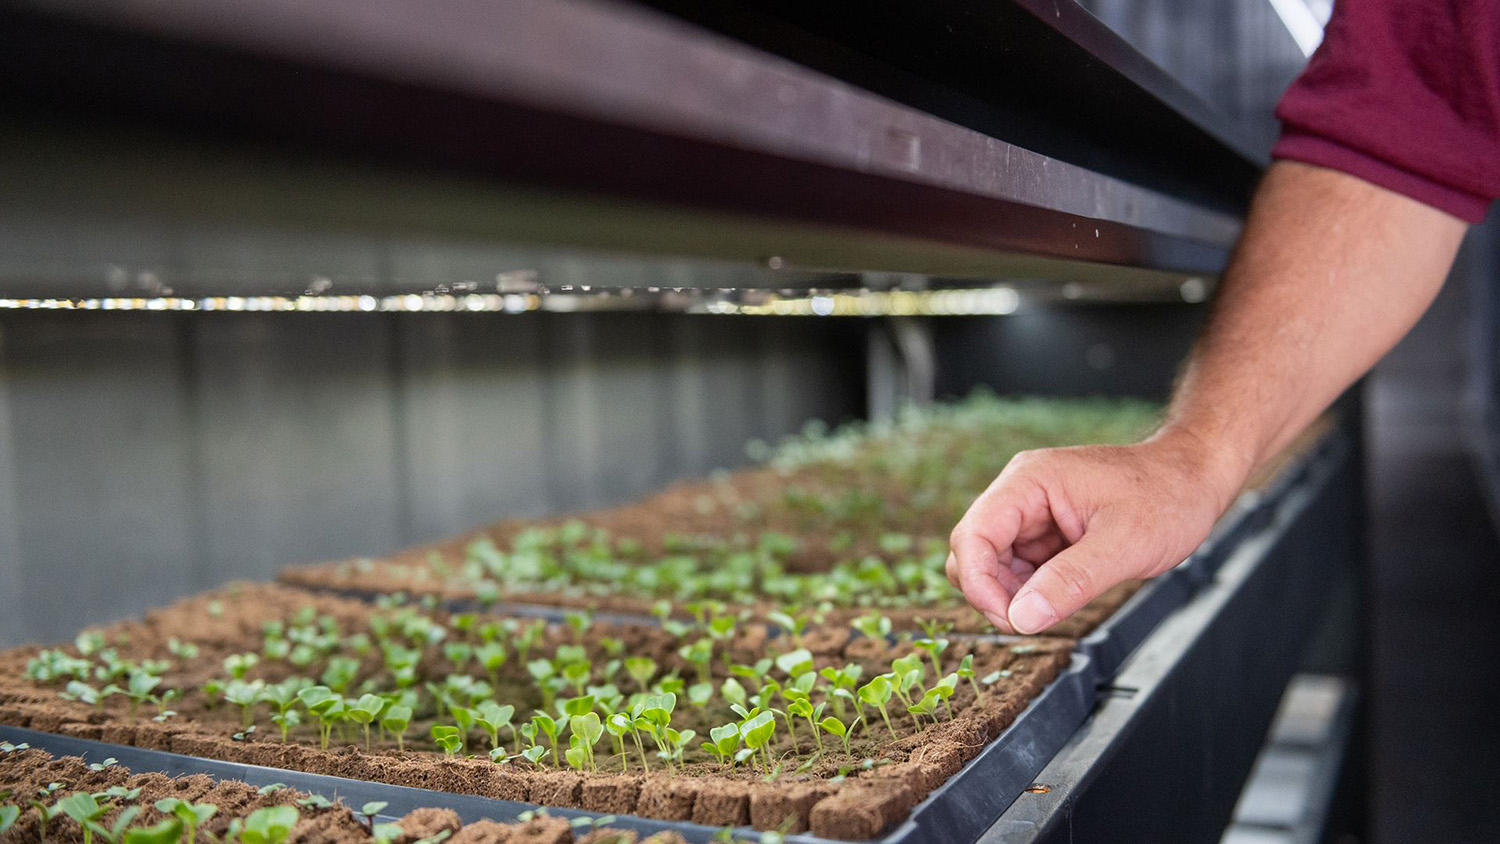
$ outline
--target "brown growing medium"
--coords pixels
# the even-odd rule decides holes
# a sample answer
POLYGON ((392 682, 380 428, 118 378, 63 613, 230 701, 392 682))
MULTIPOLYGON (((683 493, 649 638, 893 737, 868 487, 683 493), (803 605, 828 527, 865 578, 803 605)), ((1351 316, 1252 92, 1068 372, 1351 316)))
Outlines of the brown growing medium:
MULTIPOLYGON (((768 468, 745 469, 718 479, 681 482, 637 502, 544 520, 504 520, 442 541, 421 545, 375 560, 347 560, 287 568, 278 573, 279 582, 305 588, 371 594, 403 593, 438 596, 445 600, 471 600, 477 595, 472 580, 450 574, 461 569, 469 546, 485 540, 507 549, 520 532, 535 527, 558 527, 572 520, 641 543, 650 555, 662 554, 667 536, 729 536, 748 531, 726 504, 705 512, 699 503, 707 499, 723 502, 770 500, 791 484, 813 490, 840 490, 863 483, 852 472, 831 466, 784 471, 768 468)), ((501 583, 500 601, 506 602, 641 615, 650 614, 657 596, 540 591, 524 586, 508 589, 501 583)), ((918 619, 948 623, 959 633, 993 633, 993 627, 954 590, 946 602, 922 606, 877 608, 878 613, 890 618, 896 630, 918 630, 918 619)), ((1132 581, 1113 588, 1074 615, 1039 635, 1081 639, 1116 611, 1144 582, 1132 581)), ((891 557, 878 547, 874 531, 859 536, 852 547, 836 555, 820 543, 802 540, 787 562, 790 570, 808 572, 825 571, 840 558, 891 557)), ((886 525, 885 530, 907 532, 919 540, 946 537, 958 515, 926 511, 902 524, 886 525)), ((774 511, 752 529, 804 536, 809 528, 784 512, 774 511)), ((847 624, 871 608, 834 608, 822 614, 824 624, 847 624)), ((748 607, 760 617, 780 605, 759 601, 748 607)), ((892 501, 906 497, 896 489, 878 490, 892 501)))
MULTIPOLYGON (((506 549, 520 532, 533 527, 557 527, 572 520, 641 542, 650 554, 660 554, 669 535, 727 536, 752 530, 768 530, 803 537, 787 564, 791 570, 824 571, 839 558, 888 557, 875 542, 877 531, 857 532, 853 546, 835 555, 826 544, 828 532, 783 509, 768 508, 751 524, 733 515, 736 502, 774 502, 789 485, 820 492, 870 487, 888 503, 910 500, 912 491, 882 483, 849 467, 818 465, 789 470, 761 467, 740 470, 715 479, 683 481, 637 501, 618 506, 540 520, 503 520, 438 542, 421 545, 374 560, 345 560, 288 568, 278 575, 282 582, 307 588, 374 594, 397 592, 436 595, 446 600, 470 600, 476 596, 473 582, 457 575, 469 546, 487 540, 506 549)), ((596 595, 501 585, 500 601, 641 615, 651 611, 654 596, 596 595)), ((987 633, 994 629, 953 590, 950 599, 924 606, 879 608, 898 630, 917 630, 919 619, 947 622, 961 633, 987 633)), ((943 541, 967 504, 966 496, 945 507, 888 509, 887 516, 896 519, 880 529, 909 533, 918 540, 943 541)), ((1080 638, 1092 631, 1125 603, 1144 583, 1131 581, 1115 587, 1041 635, 1080 638)), ((1333 429, 1337 418, 1327 413, 1308 426, 1291 444, 1256 470, 1245 486, 1247 491, 1259 491, 1333 429)), ((837 607, 821 616, 825 624, 845 624, 868 610, 837 607)), ((749 606, 759 616, 777 606, 763 601, 749 606)))
MULTIPOLYGON (((1009 674, 976 698, 963 682, 952 700, 955 718, 917 727, 893 705, 899 740, 873 730, 854 739, 849 757, 835 744, 805 772, 785 772, 770 783, 741 767, 731 772, 695 747, 675 776, 656 767, 648 774, 632 763, 627 773, 601 744, 601 770, 590 774, 537 768, 523 761, 498 765, 482 759, 449 759, 423 749, 429 720, 414 722, 404 753, 387 740, 362 753, 352 733, 348 744, 319 751, 311 727, 300 727, 284 745, 261 709, 256 732, 241 742, 229 737, 240 728, 237 709, 222 703, 212 709, 198 688, 205 679, 222 676, 221 661, 229 654, 260 650, 262 621, 290 616, 306 605, 338 620, 344 634, 365 629, 376 610, 365 603, 281 587, 244 585, 148 613, 145 619, 103 628, 124 658, 162 657, 170 638, 194 641, 202 650, 197 658, 179 663, 164 676, 164 686, 190 690, 174 707, 178 717, 155 724, 146 710, 131 716, 121 698, 107 698, 102 709, 58 698, 56 686, 39 686, 23 675, 35 647, 0 653, 0 723, 211 758, 564 807, 721 825, 751 824, 763 829, 807 830, 833 838, 867 838, 901 816, 996 737, 1068 662, 1071 640, 1037 638, 1019 646, 995 642, 956 640, 945 662, 972 651, 978 676, 998 671, 1009 674), (873 770, 858 770, 865 757, 882 760, 873 770), (856 771, 835 782, 841 767, 856 771), (217 616, 207 611, 211 602, 222 608, 217 616)), ((866 677, 912 647, 852 636, 845 628, 824 628, 804 639, 819 668, 853 662, 868 666, 866 677)), ((675 651, 681 641, 658 627, 599 624, 582 636, 584 646, 597 653, 604 636, 622 641, 628 654, 653 657, 665 668, 684 664, 675 651)), ((744 625, 729 647, 736 661, 748 661, 777 652, 760 625, 744 625)), ((519 666, 508 664, 497 699, 536 706, 519 666)), ((722 713, 700 713, 681 705, 682 723, 703 735, 722 713)), ((420 671, 430 677, 447 672, 439 648, 432 648, 422 659, 420 671)), ((262 662, 250 675, 274 682, 291 672, 286 664, 262 662)), ((574 631, 554 626, 537 655, 573 639, 574 631)), ((784 728, 775 755, 796 760, 784 728)), ((800 741, 812 741, 804 728, 800 741)))
MULTIPOLYGON (((366 844, 373 840, 370 829, 342 802, 322 809, 297 803, 310 795, 287 787, 262 794, 257 788, 235 780, 215 780, 203 775, 170 777, 157 773, 135 774, 121 764, 94 770, 80 757, 56 757, 36 748, 0 754, 0 792, 10 791, 13 796, 1 802, 25 807, 27 797, 54 783, 60 784, 47 802, 51 803, 73 792, 97 793, 115 786, 142 790, 132 804, 141 809, 131 828, 153 825, 167 817, 153 807, 158 800, 172 798, 217 806, 218 812, 199 830, 213 836, 213 840, 223 836, 232 820, 244 818, 257 809, 274 806, 295 806, 301 815, 290 841, 326 844, 366 844)), ((563 818, 542 816, 526 822, 501 823, 489 819, 465 825, 452 810, 422 807, 396 820, 403 835, 394 844, 409 844, 447 831, 455 844, 557 844, 637 841, 634 831, 606 827, 575 838, 572 826, 563 818)), ((27 807, 7 833, 0 836, 0 844, 18 844, 42 840, 38 810, 27 807)), ((80 826, 64 814, 47 822, 46 841, 67 844, 84 841, 80 826)), ((644 840, 653 844, 677 844, 684 839, 674 833, 662 833, 644 840)), ((127 804, 117 801, 102 821, 109 828, 127 804)))

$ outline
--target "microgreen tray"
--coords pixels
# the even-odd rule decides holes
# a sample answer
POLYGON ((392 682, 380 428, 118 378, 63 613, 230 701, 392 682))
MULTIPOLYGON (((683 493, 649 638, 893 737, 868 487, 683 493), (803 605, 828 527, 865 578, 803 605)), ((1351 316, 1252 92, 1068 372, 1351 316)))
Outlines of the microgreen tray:
MULTIPOLYGON (((988 747, 917 805, 906 819, 877 840, 882 844, 917 844, 974 841, 1034 779, 1088 715, 1097 699, 1094 672, 1087 656, 1075 655, 1066 669, 988 747)), ((77 755, 94 762, 112 758, 138 773, 157 772, 168 775, 204 774, 219 779, 236 779, 259 787, 278 783, 356 806, 373 801, 385 801, 389 820, 421 807, 452 808, 466 824, 486 818, 506 822, 539 808, 532 804, 209 759, 0 725, 0 740, 25 744, 59 755, 77 755)), ((697 844, 707 844, 723 834, 720 828, 620 814, 610 826, 634 829, 644 836, 670 830, 697 844)), ((599 818, 600 814, 573 809, 547 808, 546 813, 567 818, 599 818)), ((807 834, 792 834, 783 840, 797 844, 817 844, 830 840, 807 834)), ((736 830, 736 840, 759 841, 761 832, 747 828, 736 830)))

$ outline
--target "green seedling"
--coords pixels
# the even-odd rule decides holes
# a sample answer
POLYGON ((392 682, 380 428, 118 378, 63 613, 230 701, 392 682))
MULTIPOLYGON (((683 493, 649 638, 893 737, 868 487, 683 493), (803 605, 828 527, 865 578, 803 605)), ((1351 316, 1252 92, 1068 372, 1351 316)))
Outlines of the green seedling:
POLYGON ((584 634, 593 626, 593 618, 588 613, 570 612, 565 614, 565 624, 573 630, 575 642, 582 642, 584 634))
POLYGON ((197 830, 217 813, 218 807, 211 804, 195 804, 175 798, 159 799, 154 805, 158 811, 179 821, 186 834, 185 844, 194 844, 197 830))
POLYGON ((886 638, 890 636, 892 629, 892 623, 888 617, 875 613, 870 613, 854 619, 851 624, 864 635, 870 638, 886 638))
POLYGON ((893 740, 898 737, 890 720, 887 707, 893 693, 893 686, 888 675, 879 675, 858 689, 857 695, 861 703, 875 707, 880 711, 881 716, 887 727, 893 740))
POLYGON ((733 677, 729 677, 720 685, 720 695, 729 703, 744 706, 748 703, 747 693, 743 685, 733 677))
MULTIPOLYGON (((77 680, 70 680, 63 691, 59 692, 59 697, 68 700, 81 702, 93 706, 102 711, 104 702, 108 695, 103 694, 97 689, 92 686, 77 680)), ((111 685, 108 689, 115 690, 111 685)))
POLYGON ((270 704, 275 710, 270 718, 280 729, 282 743, 288 740, 290 730, 301 723, 301 716, 294 708, 299 701, 298 693, 303 687, 300 680, 289 679, 281 683, 268 685, 261 691, 261 700, 270 704))
POLYGON ((891 674, 893 690, 904 705, 910 707, 913 702, 908 694, 919 686, 925 674, 925 669, 919 656, 913 653, 893 660, 891 664, 892 669, 891 674))
POLYGON ((455 705, 449 705, 449 712, 455 723, 460 740, 460 749, 465 752, 468 734, 475 724, 475 712, 467 708, 455 705))
POLYGON ((777 656, 774 661, 775 666, 782 671, 790 678, 794 680, 813 671, 814 663, 812 655, 807 649, 799 649, 777 656))
POLYGON ((542 694, 544 709, 551 709, 555 703, 556 689, 552 682, 558 675, 558 668, 553 661, 545 659, 538 659, 527 662, 527 669, 533 680, 542 694))
POLYGON ((976 697, 980 695, 980 690, 975 680, 976 673, 973 667, 973 654, 967 654, 962 659, 956 673, 958 677, 967 681, 976 697))
POLYGON ((292 806, 263 807, 251 813, 238 831, 240 841, 244 844, 280 844, 288 839, 300 818, 298 810, 292 806))
POLYGON ((491 683, 495 687, 499 687, 499 674, 507 659, 507 652, 504 646, 496 641, 487 641, 474 649, 474 656, 489 674, 491 683))
POLYGON ((849 701, 859 704, 854 694, 863 671, 862 666, 850 663, 845 665, 842 669, 824 668, 818 673, 832 686, 829 695, 834 707, 835 714, 841 719, 845 716, 844 702, 849 701))
POLYGON ((351 705, 346 704, 346 715, 347 719, 361 726, 363 732, 365 749, 368 753, 370 747, 370 725, 378 720, 381 714, 389 704, 387 700, 375 694, 366 693, 351 705))
POLYGON ((742 741, 751 752, 759 751, 763 759, 765 773, 770 774, 771 762, 768 746, 775 734, 775 720, 772 712, 764 711, 744 720, 738 727, 742 741))
POLYGON ((98 631, 85 631, 78 634, 75 638, 75 647, 82 656, 88 657, 104 649, 106 642, 104 634, 98 631))
POLYGON ((798 648, 802 648, 804 634, 812 619, 811 614, 798 613, 794 615, 787 612, 773 611, 766 614, 768 620, 786 630, 798 648))
POLYGON ((847 725, 837 718, 832 716, 826 716, 817 725, 824 731, 841 739, 846 754, 850 753, 850 741, 851 725, 847 725))
POLYGON ((492 700, 481 701, 475 711, 475 723, 491 738, 491 752, 501 749, 499 733, 502 728, 510 731, 513 744, 519 753, 519 744, 512 720, 516 708, 511 704, 500 705, 492 700))
POLYGON ((587 661, 576 661, 565 665, 562 670, 562 676, 567 683, 572 686, 575 695, 583 695, 592 676, 592 665, 587 661))
POLYGON ((568 764, 576 769, 593 771, 597 769, 594 756, 593 748, 605 730, 598 714, 591 711, 581 715, 573 715, 569 716, 570 746, 564 755, 568 764))
POLYGON ((943 672, 941 667, 940 658, 942 654, 949 646, 950 642, 945 638, 924 638, 913 642, 914 647, 926 653, 931 661, 935 676, 942 676, 943 672))
POLYGON ((203 694, 206 700, 206 708, 212 710, 223 700, 223 696, 225 689, 225 685, 223 681, 216 679, 211 679, 206 681, 201 685, 200 690, 203 694))
POLYGON ((257 680, 248 682, 238 679, 229 681, 224 690, 224 698, 227 702, 239 706, 241 710, 241 727, 246 730, 254 724, 254 706, 262 700, 265 687, 263 681, 257 680))
POLYGON ((122 844, 181 844, 184 828, 183 822, 176 818, 169 817, 151 826, 129 830, 124 833, 122 844))
POLYGON ((741 741, 741 736, 738 724, 726 724, 709 730, 710 741, 703 743, 703 748, 713 753, 721 763, 728 763, 733 768, 735 757, 741 741))
POLYGON ((560 766, 560 762, 558 753, 557 740, 559 729, 557 722, 551 716, 541 712, 537 712, 532 716, 531 723, 534 729, 539 732, 547 738, 551 748, 551 754, 554 767, 560 766))
POLYGON ((639 690, 643 692, 649 690, 652 679, 656 676, 658 667, 655 661, 647 657, 628 657, 623 662, 626 673, 634 680, 639 690))
POLYGON ((18 818, 21 810, 20 806, 12 805, 0 806, 0 835, 4 835, 14 824, 18 818))
POLYGON ((335 692, 343 694, 356 677, 360 667, 359 660, 348 657, 331 657, 320 678, 321 682, 335 692))
MULTIPOLYGON (((148 702, 153 702, 157 699, 152 693, 161 682, 161 678, 142 669, 131 671, 128 678, 126 687, 119 691, 127 696, 130 702, 129 712, 133 717, 139 705, 148 702)), ((116 688, 111 685, 110 689, 116 688)))
POLYGON ((127 802, 133 802, 140 797, 141 788, 130 789, 120 785, 116 785, 94 794, 96 799, 120 800, 127 802))
POLYGON ((658 756, 664 759, 668 764, 669 768, 674 764, 681 764, 683 754, 686 748, 697 735, 696 731, 689 729, 680 731, 670 727, 666 727, 663 732, 663 741, 665 749, 658 752, 658 756))
POLYGON ((185 661, 195 659, 199 656, 200 651, 199 646, 191 642, 182 642, 174 637, 169 639, 168 644, 168 650, 174 657, 185 661))
MULTIPOLYGON (((56 803, 56 808, 79 824, 83 831, 84 844, 92 844, 94 834, 99 833, 104 838, 111 841, 117 840, 118 835, 112 835, 112 831, 102 827, 97 823, 109 809, 108 804, 100 804, 93 795, 86 792, 78 792, 63 798, 56 803)), ((121 817, 126 817, 126 826, 138 811, 138 807, 131 807, 122 812, 121 817)), ((124 830, 123 824, 119 829, 124 830)))
POLYGON ((531 622, 523 624, 513 632, 512 642, 521 663, 527 663, 529 651, 535 645, 544 637, 546 629, 546 621, 541 619, 537 619, 531 622))
POLYGON ((713 654, 713 639, 703 638, 679 648, 678 655, 686 662, 694 666, 699 683, 711 683, 711 665, 713 654))
POLYGON ((789 702, 787 708, 788 716, 801 717, 808 723, 809 729, 813 735, 820 755, 823 751, 818 722, 821 718, 825 704, 821 702, 814 706, 806 693, 792 689, 786 689, 783 694, 789 702))
POLYGON ((686 695, 689 703, 701 709, 705 707, 713 697, 714 687, 711 682, 702 682, 690 686, 686 691, 686 695))
POLYGON ((443 650, 445 658, 453 665, 455 671, 462 671, 467 663, 474 657, 474 647, 467 643, 458 641, 445 643, 443 650))
POLYGON ((381 719, 382 728, 386 731, 395 735, 398 742, 398 750, 404 750, 404 736, 409 727, 413 712, 412 707, 404 705, 392 705, 386 709, 381 719))
POLYGON ((444 752, 446 756, 453 757, 459 753, 463 744, 459 729, 451 725, 433 725, 430 731, 432 738, 444 752))
POLYGON ((311 716, 318 722, 320 737, 320 748, 326 750, 329 744, 333 727, 344 718, 344 705, 342 697, 325 686, 313 686, 299 691, 298 697, 311 716))
POLYGON ((232 678, 243 680, 250 669, 254 667, 259 661, 258 655, 254 653, 243 653, 229 656, 224 659, 223 664, 224 669, 232 678))
POLYGON ((646 760, 643 747, 631 717, 624 712, 616 712, 609 715, 604 722, 605 729, 611 737, 622 763, 622 772, 628 772, 628 754, 625 749, 625 739, 626 735, 633 736, 636 744, 640 751, 643 765, 649 770, 646 760))
POLYGON ((366 825, 373 830, 375 826, 375 817, 388 806, 388 802, 384 801, 372 801, 363 804, 357 814, 365 818, 366 825))

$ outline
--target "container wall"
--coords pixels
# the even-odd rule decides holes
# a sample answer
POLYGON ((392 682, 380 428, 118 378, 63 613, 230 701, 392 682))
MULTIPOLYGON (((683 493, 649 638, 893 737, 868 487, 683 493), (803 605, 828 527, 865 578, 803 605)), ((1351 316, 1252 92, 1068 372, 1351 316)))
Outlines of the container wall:
POLYGON ((864 411, 864 325, 855 322, 632 314, 23 314, 0 319, 0 593, 14 598, 0 616, 0 644, 68 637, 86 624, 123 617, 233 578, 267 579, 282 565, 389 551, 503 517, 551 514, 622 501, 671 481, 741 464, 747 439, 785 436, 813 417, 836 422, 864 411))

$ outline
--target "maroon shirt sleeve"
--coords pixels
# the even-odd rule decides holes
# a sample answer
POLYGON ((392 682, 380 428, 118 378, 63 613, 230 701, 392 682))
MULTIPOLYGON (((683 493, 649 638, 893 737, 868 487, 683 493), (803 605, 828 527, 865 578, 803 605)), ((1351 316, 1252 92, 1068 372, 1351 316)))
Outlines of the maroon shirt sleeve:
POLYGON ((1500 0, 1338 0, 1322 43, 1305 70, 1283 96, 1276 113, 1284 125, 1272 156, 1336 169, 1413 198, 1473 223, 1483 218, 1491 201, 1500 195, 1500 0))

